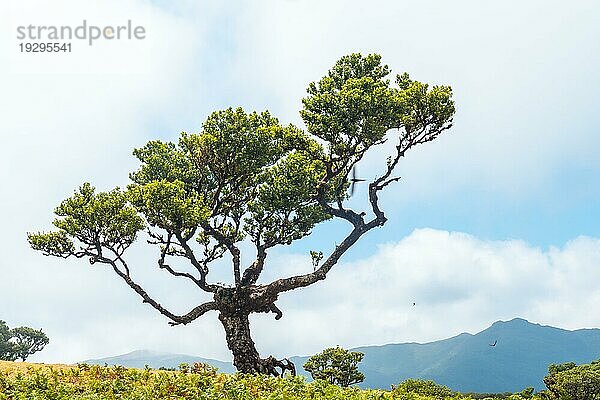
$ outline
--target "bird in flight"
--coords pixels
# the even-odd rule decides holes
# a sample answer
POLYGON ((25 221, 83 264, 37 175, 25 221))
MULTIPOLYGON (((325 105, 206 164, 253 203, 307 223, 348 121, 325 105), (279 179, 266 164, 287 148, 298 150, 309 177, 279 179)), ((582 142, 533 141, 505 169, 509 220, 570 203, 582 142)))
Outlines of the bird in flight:
POLYGON ((356 167, 353 167, 352 172, 352 177, 350 180, 351 184, 350 191, 350 196, 354 195, 355 185, 357 182, 363 182, 366 180, 364 179, 360 179, 356 177, 356 167))
POLYGON ((495 340, 493 344, 490 344, 488 345, 493 347, 496 346, 497 342, 497 340, 495 340))
POLYGON ((414 306, 416 306, 416 303, 414 302, 411 304, 414 306))

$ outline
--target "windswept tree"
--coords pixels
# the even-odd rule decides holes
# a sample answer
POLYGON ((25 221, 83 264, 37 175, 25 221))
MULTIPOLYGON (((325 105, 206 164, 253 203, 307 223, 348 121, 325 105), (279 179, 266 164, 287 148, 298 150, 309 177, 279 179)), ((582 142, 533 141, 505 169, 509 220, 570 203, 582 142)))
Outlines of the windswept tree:
POLYGON ((275 302, 283 293, 311 285, 323 280, 344 254, 368 231, 385 224, 387 219, 379 204, 380 192, 398 179, 393 172, 408 149, 433 140, 451 126, 454 109, 450 87, 428 85, 411 79, 408 74, 396 75, 395 84, 388 79, 390 72, 377 55, 352 54, 341 58, 322 79, 309 85, 301 114, 306 126, 306 132, 292 125, 283 125, 267 112, 248 113, 239 108, 214 112, 208 117, 199 133, 182 133, 177 143, 152 141, 133 152, 142 165, 130 175, 131 183, 126 190, 117 189, 99 193, 87 182, 56 208, 55 232, 27 234, 31 247, 49 256, 87 258, 91 264, 105 264, 148 304, 169 319, 172 325, 188 324, 211 310, 217 312, 225 331, 227 343, 239 372, 276 374, 296 370, 288 360, 260 357, 250 334, 249 314, 273 312, 277 320, 283 316, 275 302), (212 299, 182 314, 169 310, 136 282, 124 254, 143 230, 147 230, 148 242, 158 247, 158 267, 175 277, 188 280, 200 290, 209 293, 212 299), (311 252, 313 262, 305 273, 264 283, 257 282, 266 265, 268 252, 276 246, 288 245, 309 235, 314 226, 332 218, 348 221, 350 230, 328 255, 316 250, 311 252), (366 184, 367 209, 356 211, 347 206, 351 172, 368 151, 380 148, 385 141, 392 141, 395 146, 380 174, 366 184), (233 279, 229 285, 209 280, 210 268, 222 258, 231 262, 233 279), (242 266, 241 243, 252 243, 252 263, 242 266), (174 261, 179 259, 191 264, 193 273, 176 267, 174 261))
POLYGON ((31 355, 41 350, 49 343, 49 339, 45 333, 40 330, 36 330, 29 327, 19 327, 11 329, 12 339, 14 346, 13 350, 15 356, 23 361, 24 361, 31 355))
POLYGON ((49 343, 49 339, 42 330, 38 330, 28 327, 20 327, 9 329, 5 322, 0 320, 0 360, 13 361, 17 359, 24 361, 31 355, 41 350, 49 343))

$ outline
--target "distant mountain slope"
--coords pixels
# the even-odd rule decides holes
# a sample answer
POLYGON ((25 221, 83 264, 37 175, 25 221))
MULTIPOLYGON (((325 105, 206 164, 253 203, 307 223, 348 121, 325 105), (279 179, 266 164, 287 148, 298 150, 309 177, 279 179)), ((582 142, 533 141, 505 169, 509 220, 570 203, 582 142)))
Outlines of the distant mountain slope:
POLYGON ((546 373, 549 364, 570 361, 585 363, 600 358, 600 329, 587 329, 572 331, 531 323, 523 319, 518 318, 505 322, 499 321, 483 331, 473 335, 464 333, 452 338, 425 344, 393 344, 376 347, 366 347, 355 349, 366 353, 361 368, 366 377, 363 387, 387 387, 391 384, 409 378, 431 379, 459 391, 492 392, 517 391, 530 385, 541 390, 544 386, 542 380, 546 373), (497 340, 496 346, 489 346, 497 340))
MULTIPOLYGON (((543 388, 542 380, 549 364, 570 361, 585 363, 600 358, 600 329, 585 329, 572 331, 531 323, 523 319, 517 318, 506 322, 499 321, 483 331, 474 335, 466 333, 447 339, 424 344, 410 343, 360 347, 353 350, 365 353, 364 361, 359 365, 366 378, 361 387, 386 388, 408 378, 430 379, 463 392, 493 392, 516 391, 532 385, 538 390, 543 388), (496 346, 489 346, 497 340, 496 346)), ((198 361, 206 362, 217 367, 223 372, 230 372, 234 370, 230 363, 187 356, 137 351, 123 356, 86 361, 90 363, 142 367, 147 364, 152 367, 177 367, 181 362, 192 363, 198 361)), ((306 374, 301 368, 308 357, 291 357, 300 373, 306 374)))
POLYGON ((218 368, 219 372, 230 373, 235 372, 235 369, 231 363, 216 360, 193 356, 178 354, 163 353, 145 350, 137 350, 126 354, 112 357, 97 359, 91 359, 82 362, 92 365, 101 365, 108 364, 109 366, 116 365, 120 365, 132 368, 143 368, 147 365, 152 368, 157 369, 161 367, 170 368, 177 368, 180 364, 185 363, 192 365, 196 362, 204 362, 218 368))

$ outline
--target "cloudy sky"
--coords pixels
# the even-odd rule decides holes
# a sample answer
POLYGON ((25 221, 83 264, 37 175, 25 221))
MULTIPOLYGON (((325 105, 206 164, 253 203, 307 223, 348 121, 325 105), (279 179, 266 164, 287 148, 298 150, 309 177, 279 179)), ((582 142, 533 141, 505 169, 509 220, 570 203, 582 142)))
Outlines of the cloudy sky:
MULTIPOLYGON (((600 222, 600 134, 600 40, 600 9, 594 1, 499 1, 327 1, 294 0, 231 2, 120 0, 60 0, 55 2, 11 0, 1 2, 0 71, 0 224, 0 317, 11 326, 25 325, 44 328, 52 342, 31 360, 49 362, 69 362, 145 349, 193 354, 226 360, 231 359, 215 313, 184 327, 173 328, 107 270, 80 260, 49 259, 27 248, 27 231, 50 229, 53 208, 85 180, 103 190, 127 184, 127 173, 137 167, 130 151, 151 139, 176 140, 180 131, 197 132, 209 112, 230 106, 270 111, 281 120, 303 126, 298 114, 307 84, 320 78, 339 57, 350 52, 379 53, 395 74, 407 71, 417 80, 453 86, 457 108, 454 128, 436 141, 411 152, 400 167, 401 182, 386 192, 382 200, 390 222, 361 241, 321 284, 280 297, 284 318, 276 322, 271 314, 253 317, 254 339, 261 353, 281 356, 310 354, 332 345, 354 346, 409 341, 423 342, 483 329, 496 320, 518 317, 566 328, 600 327, 600 222), (20 54, 17 27, 23 25, 80 25, 84 19, 91 25, 121 25, 129 20, 147 30, 144 40, 98 41, 91 46, 77 40, 70 54, 20 54)), ((135 275, 163 303, 183 313, 203 298, 190 287, 155 270, 156 253, 140 244, 129 254, 135 275)), ((273 251, 264 280, 310 269, 308 249, 329 248, 344 234, 344 225, 325 224, 303 243, 273 251)), ((375 176, 383 155, 378 152, 359 165, 362 176, 375 176)))

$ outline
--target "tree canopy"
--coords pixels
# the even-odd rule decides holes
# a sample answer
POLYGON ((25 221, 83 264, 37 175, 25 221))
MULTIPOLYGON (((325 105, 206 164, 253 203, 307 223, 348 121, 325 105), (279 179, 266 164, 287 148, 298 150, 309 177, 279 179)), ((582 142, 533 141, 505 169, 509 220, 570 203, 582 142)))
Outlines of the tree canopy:
POLYGON ((551 364, 548 369, 548 375, 544 378, 544 382, 548 390, 548 398, 554 400, 591 400, 600 398, 600 359, 589 364, 577 365, 571 362, 560 364, 551 364))

